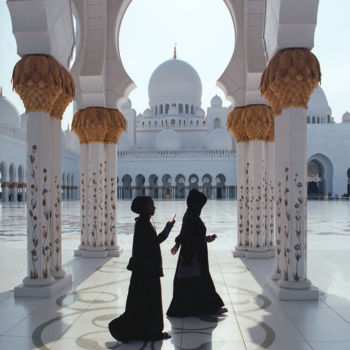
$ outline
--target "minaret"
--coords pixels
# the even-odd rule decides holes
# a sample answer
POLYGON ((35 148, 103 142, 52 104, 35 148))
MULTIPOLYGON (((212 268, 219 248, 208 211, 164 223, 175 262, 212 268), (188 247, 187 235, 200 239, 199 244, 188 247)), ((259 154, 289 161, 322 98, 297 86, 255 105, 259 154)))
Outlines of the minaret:
POLYGON ((176 48, 177 43, 175 41, 174 48, 174 54, 173 59, 177 59, 177 55, 176 48))

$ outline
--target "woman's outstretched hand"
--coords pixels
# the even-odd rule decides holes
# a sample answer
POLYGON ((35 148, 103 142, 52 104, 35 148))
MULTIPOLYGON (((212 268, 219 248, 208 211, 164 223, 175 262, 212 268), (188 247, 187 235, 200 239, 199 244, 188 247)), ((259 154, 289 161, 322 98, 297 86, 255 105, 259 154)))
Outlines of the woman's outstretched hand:
POLYGON ((168 221, 166 225, 170 226, 172 228, 174 225, 176 221, 173 219, 172 221, 168 221))
POLYGON ((214 235, 210 235, 207 240, 207 242, 213 242, 217 237, 215 233, 214 235))
POLYGON ((177 253, 178 249, 176 246, 176 245, 172 247, 171 250, 172 255, 175 255, 177 253))

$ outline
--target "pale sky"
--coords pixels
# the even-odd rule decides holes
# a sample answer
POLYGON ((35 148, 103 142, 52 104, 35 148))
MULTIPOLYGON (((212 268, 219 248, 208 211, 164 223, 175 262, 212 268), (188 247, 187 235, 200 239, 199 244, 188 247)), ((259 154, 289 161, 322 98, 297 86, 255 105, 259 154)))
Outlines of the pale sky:
MULTIPOLYGON (((174 42, 177 42, 178 58, 186 61, 194 67, 201 77, 203 90, 202 99, 202 108, 206 110, 212 97, 217 93, 223 100, 224 106, 231 104, 226 101, 222 92, 216 85, 216 80, 220 77, 227 65, 232 54, 234 45, 233 26, 230 15, 223 1, 215 0, 133 0, 130 5, 123 20, 120 35, 120 50, 125 69, 137 85, 137 89, 133 90, 129 96, 137 113, 142 113, 148 106, 148 81, 155 68, 166 60, 172 58, 174 42)), ((350 0, 320 0, 317 26, 315 34, 315 46, 313 50, 320 62, 322 74, 322 87, 325 92, 336 122, 340 122, 342 114, 350 108, 349 88, 350 78, 350 42, 350 29, 348 15, 350 11, 350 0)), ((13 67, 19 59, 16 53, 16 43, 13 35, 9 12, 5 0, 0 0, 0 84, 3 88, 5 96, 15 104, 20 113, 24 113, 24 106, 16 93, 12 92, 11 78, 13 67)), ((63 129, 72 121, 72 106, 66 111, 62 124, 63 129)))

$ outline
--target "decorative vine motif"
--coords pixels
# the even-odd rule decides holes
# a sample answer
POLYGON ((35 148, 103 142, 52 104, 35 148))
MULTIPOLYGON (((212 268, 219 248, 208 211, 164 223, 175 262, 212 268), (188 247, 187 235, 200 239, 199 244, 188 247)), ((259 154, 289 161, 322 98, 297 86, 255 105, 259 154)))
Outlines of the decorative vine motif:
POLYGON ((249 162, 246 163, 245 174, 246 179, 245 190, 245 207, 247 215, 246 216, 246 234, 245 238, 246 240, 245 245, 248 246, 249 246, 249 240, 250 226, 249 211, 250 213, 249 196, 249 162))
POLYGON ((259 184, 257 187, 257 195, 255 200, 256 206, 256 227, 255 225, 257 237, 256 247, 260 247, 259 240, 260 240, 261 230, 261 211, 260 213, 261 207, 261 198, 262 200, 261 193, 261 187, 259 184))
POLYGON ((103 216, 104 210, 104 206, 103 208, 104 202, 104 193, 103 189, 104 187, 104 183, 103 178, 104 180, 104 174, 103 165, 104 164, 100 163, 98 173, 99 171, 99 191, 98 210, 98 214, 99 226, 98 230, 97 241, 99 242, 99 246, 103 246, 104 244, 104 239, 102 239, 103 235, 104 225, 104 214, 103 216))
POLYGON ((277 188, 276 207, 276 221, 277 231, 276 244, 277 260, 276 258, 277 264, 276 269, 276 273, 280 274, 281 272, 280 261, 281 247, 281 243, 282 223, 281 213, 282 201, 282 186, 281 182, 278 182, 277 188))
POLYGON ((269 184, 270 192, 269 204, 270 206, 269 210, 270 212, 270 216, 269 231, 270 229, 269 241, 268 243, 271 248, 273 245, 274 227, 274 210, 273 206, 274 200, 274 187, 272 183, 272 181, 271 180, 269 184))
POLYGON ((36 171, 38 167, 35 162, 36 161, 36 157, 37 146, 33 144, 31 153, 29 157, 30 162, 28 172, 31 181, 30 192, 29 216, 32 233, 32 244, 33 248, 31 251, 31 257, 32 267, 30 271, 30 279, 38 279, 38 275, 37 262, 39 258, 38 253, 38 246, 39 242, 37 228, 38 230, 38 218, 36 214, 36 211, 38 203, 38 192, 39 188, 36 176, 36 171))
POLYGON ((93 225, 91 233, 92 237, 92 245, 96 247, 97 229, 97 219, 98 221, 97 212, 97 207, 98 203, 97 194, 97 189, 96 172, 93 172, 92 182, 93 190, 93 225))
POLYGON ((290 220, 291 218, 289 204, 289 192, 290 190, 288 186, 289 176, 289 168, 285 168, 285 179, 284 200, 284 208, 285 214, 286 224, 284 227, 284 237, 285 241, 284 250, 284 262, 285 260, 284 269, 284 278, 287 282, 289 280, 289 276, 290 256, 289 238, 290 230, 290 220))
POLYGON ((51 214, 48 208, 48 191, 47 186, 48 172, 46 168, 43 168, 43 180, 42 201, 43 211, 42 234, 42 254, 44 259, 45 265, 42 271, 44 279, 49 277, 49 264, 50 258, 52 254, 51 250, 52 244, 48 236, 48 232, 50 225, 51 214))
POLYGON ((254 210, 253 212, 254 204, 253 206, 254 199, 254 195, 253 190, 254 192, 254 187, 252 184, 252 182, 250 182, 250 196, 249 205, 250 209, 248 213, 250 225, 249 226, 249 233, 250 237, 249 242, 249 246, 252 247, 253 245, 253 236, 254 228, 253 230, 254 218, 254 210))
POLYGON ((106 246, 107 246, 108 236, 108 202, 107 175, 107 163, 108 162, 104 161, 103 174, 104 190, 103 188, 104 200, 104 223, 103 221, 104 236, 103 245, 106 246))
POLYGON ((246 243, 244 242, 243 241, 243 235, 244 231, 243 224, 244 217, 243 216, 243 212, 244 200, 245 200, 243 192, 243 186, 240 186, 239 189, 238 209, 238 222, 239 240, 239 245, 242 246, 246 243))
POLYGON ((268 201, 268 190, 267 177, 267 173, 264 163, 263 165, 264 172, 263 179, 263 216, 264 214, 263 222, 264 234, 265 236, 264 241, 264 245, 266 246, 270 245, 268 244, 269 239, 268 228, 268 218, 269 220, 268 213, 269 204, 268 201))
POLYGON ((56 272, 59 272, 61 269, 60 253, 61 249, 61 239, 60 241, 61 233, 60 227, 61 223, 60 217, 61 211, 61 202, 60 189, 61 187, 58 181, 58 177, 56 176, 55 175, 54 182, 54 187, 56 191, 56 195, 54 207, 54 222, 53 226, 54 230, 55 230, 53 235, 54 239, 54 245, 53 249, 55 250, 56 254, 56 260, 54 268, 56 272))
POLYGON ((110 181, 110 207, 111 205, 110 211, 109 230, 111 234, 110 237, 110 245, 113 246, 115 245, 115 232, 116 228, 115 223, 116 207, 115 200, 115 178, 111 176, 110 181))
POLYGON ((85 199, 85 188, 84 173, 81 173, 81 215, 82 219, 81 226, 81 241, 82 245, 86 245, 86 240, 85 236, 86 230, 86 214, 85 210, 86 206, 85 199))
POLYGON ((294 247, 294 253, 296 260, 296 270, 293 276, 294 281, 298 281, 302 278, 298 272, 299 262, 303 255, 303 248, 301 238, 302 233, 304 224, 302 219, 303 219, 304 204, 303 185, 298 179, 298 174, 295 174, 294 181, 296 186, 297 194, 297 201, 294 205, 295 211, 296 226, 295 230, 296 238, 298 239, 298 243, 294 247))

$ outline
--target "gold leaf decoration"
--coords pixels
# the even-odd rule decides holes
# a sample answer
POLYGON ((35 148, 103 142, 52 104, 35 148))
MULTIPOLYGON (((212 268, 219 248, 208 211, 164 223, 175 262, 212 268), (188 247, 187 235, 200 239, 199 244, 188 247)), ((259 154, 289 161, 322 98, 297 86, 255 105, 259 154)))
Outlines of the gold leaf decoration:
POLYGON ((61 118, 64 111, 69 102, 73 99, 75 91, 74 82, 69 73, 52 57, 40 54, 41 55, 29 55, 25 56, 15 65, 12 77, 13 89, 18 93, 24 104, 26 109, 26 113, 33 112, 40 112, 52 114, 54 118, 61 118), (58 98, 57 107, 55 105, 58 98), (61 101, 60 96, 63 96, 61 101))
POLYGON ((126 128, 126 121, 123 115, 119 110, 100 107, 91 107, 78 111, 73 118, 72 129, 77 135, 81 144, 96 143, 117 143, 121 134, 126 128))
POLYGON ((274 119, 271 107, 264 105, 249 105, 242 107, 238 107, 231 111, 228 118, 227 127, 233 134, 237 143, 241 142, 260 141, 266 141, 270 142, 274 141, 274 119))
POLYGON ((260 85, 260 90, 263 96, 268 99, 273 109, 273 115, 280 115, 283 109, 294 108, 302 108, 307 109, 307 104, 313 91, 321 81, 321 74, 319 62, 316 57, 307 49, 292 48, 280 51, 273 57, 262 75, 260 85))

